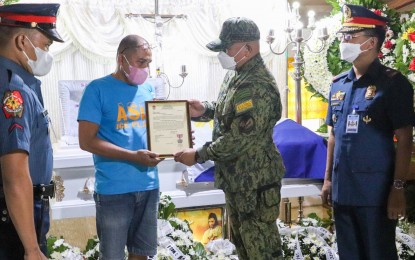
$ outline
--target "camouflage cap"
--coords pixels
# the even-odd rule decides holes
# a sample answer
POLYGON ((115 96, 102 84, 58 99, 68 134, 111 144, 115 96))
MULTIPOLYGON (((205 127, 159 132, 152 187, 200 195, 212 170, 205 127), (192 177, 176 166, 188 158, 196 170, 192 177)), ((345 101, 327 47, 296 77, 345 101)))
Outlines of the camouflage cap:
POLYGON ((206 47, 211 50, 217 52, 221 51, 227 48, 231 44, 237 42, 245 42, 259 40, 260 38, 260 32, 256 24, 251 20, 247 18, 243 17, 234 17, 226 20, 223 24, 219 39, 213 41, 207 44, 206 47))

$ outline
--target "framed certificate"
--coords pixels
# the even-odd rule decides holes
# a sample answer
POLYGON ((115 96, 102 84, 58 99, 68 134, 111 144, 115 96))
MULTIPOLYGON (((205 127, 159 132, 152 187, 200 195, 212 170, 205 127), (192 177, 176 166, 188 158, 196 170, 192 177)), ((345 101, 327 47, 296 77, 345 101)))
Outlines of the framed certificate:
POLYGON ((161 154, 160 157, 172 157, 177 152, 187 148, 192 148, 191 128, 188 103, 186 100, 165 100, 161 101, 145 101, 146 109, 146 124, 147 130, 148 150, 161 154))

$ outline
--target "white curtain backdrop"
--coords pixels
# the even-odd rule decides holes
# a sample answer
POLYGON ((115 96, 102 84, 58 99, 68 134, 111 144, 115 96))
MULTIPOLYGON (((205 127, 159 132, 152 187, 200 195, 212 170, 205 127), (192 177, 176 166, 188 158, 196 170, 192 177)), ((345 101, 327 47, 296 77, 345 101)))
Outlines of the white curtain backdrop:
MULTIPOLYGON (((222 24, 227 18, 238 16, 248 17, 255 21, 261 30, 261 53, 267 65, 277 80, 283 101, 286 97, 286 77, 287 59, 285 55, 277 56, 270 53, 266 39, 269 29, 275 29, 275 35, 280 35, 273 45, 277 48, 285 43, 285 35, 283 30, 286 13, 287 0, 225 0, 159 0, 159 14, 186 14, 187 19, 173 19, 163 24, 162 52, 153 51, 153 64, 150 68, 151 74, 155 76, 155 64, 162 64, 162 71, 167 74, 172 85, 177 87, 181 82, 181 65, 185 65, 189 74, 180 88, 171 88, 169 99, 184 99, 193 98, 210 101, 216 100, 219 88, 226 71, 222 69, 216 57, 217 53, 209 51, 205 46, 208 42, 218 38, 222 24)), ((148 21, 141 17, 127 18, 125 14, 154 14, 155 0, 53 0, 43 0, 42 2, 59 2, 61 6, 56 27, 66 43, 54 43, 51 47, 51 51, 55 57, 51 73, 41 78, 43 85, 43 93, 46 107, 49 111, 58 140, 61 132, 61 116, 58 92, 58 80, 91 80, 112 73, 115 69, 115 57, 118 44, 123 37, 129 34, 137 34, 145 38, 155 46, 155 24, 148 21)), ((36 0, 21 0, 20 3, 40 2, 36 0)), ((53 141, 57 140, 52 136, 53 141)))

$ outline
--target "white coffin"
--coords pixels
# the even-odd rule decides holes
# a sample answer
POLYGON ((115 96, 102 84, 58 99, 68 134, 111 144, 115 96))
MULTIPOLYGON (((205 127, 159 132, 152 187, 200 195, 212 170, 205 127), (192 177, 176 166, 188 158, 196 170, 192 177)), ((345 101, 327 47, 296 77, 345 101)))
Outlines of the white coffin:
MULTIPOLYGON (((91 216, 95 216, 95 208, 94 201, 91 194, 84 192, 84 187, 88 179, 94 176, 94 169, 92 157, 90 153, 80 150, 78 146, 70 148, 56 148, 54 154, 54 170, 56 175, 62 178, 65 190, 62 201, 53 201, 51 206, 53 219, 71 218, 91 216)), ((214 188, 212 182, 192 183, 186 186, 181 182, 183 170, 186 170, 186 166, 168 158, 159 164, 160 191, 171 196, 177 208, 183 208, 214 205, 221 205, 225 204, 225 199, 222 191, 214 188)), ((309 196, 320 195, 321 183, 310 180, 300 179, 284 179, 281 194, 283 198, 290 197, 309 196)))

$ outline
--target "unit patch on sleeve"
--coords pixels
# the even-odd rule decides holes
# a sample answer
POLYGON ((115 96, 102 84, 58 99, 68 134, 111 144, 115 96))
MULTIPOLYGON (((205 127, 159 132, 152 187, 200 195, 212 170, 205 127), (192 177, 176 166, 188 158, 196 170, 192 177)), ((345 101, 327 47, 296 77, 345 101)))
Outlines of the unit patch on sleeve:
POLYGON ((241 103, 236 104, 236 113, 239 114, 253 108, 253 103, 252 99, 249 99, 249 100, 241 102, 241 103))
POLYGON ((4 113, 6 118, 15 117, 22 117, 24 107, 23 106, 24 101, 19 91, 6 91, 3 97, 2 104, 2 109, 4 113))

